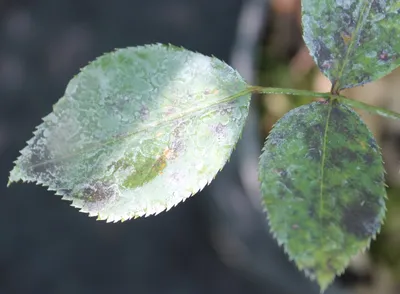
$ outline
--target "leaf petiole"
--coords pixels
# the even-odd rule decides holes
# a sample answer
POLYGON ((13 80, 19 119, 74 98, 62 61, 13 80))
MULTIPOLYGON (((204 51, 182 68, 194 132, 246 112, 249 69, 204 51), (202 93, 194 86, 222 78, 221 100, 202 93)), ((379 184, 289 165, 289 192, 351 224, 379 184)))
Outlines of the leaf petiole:
POLYGON ((290 89, 282 88, 275 88, 256 86, 249 86, 247 89, 241 92, 230 97, 232 100, 236 98, 249 93, 268 94, 281 94, 302 96, 317 97, 328 99, 333 99, 337 100, 342 103, 346 104, 352 107, 366 111, 372 114, 380 115, 381 116, 387 118, 400 120, 400 113, 395 112, 387 109, 375 106, 356 100, 340 95, 336 95, 329 92, 317 92, 305 90, 290 89))
POLYGON ((248 88, 249 92, 253 93, 264 94, 279 94, 294 95, 301 96, 318 97, 325 98, 329 99, 335 96, 328 92, 327 93, 323 93, 306 90, 289 89, 283 88, 275 88, 256 86, 251 86, 248 88))

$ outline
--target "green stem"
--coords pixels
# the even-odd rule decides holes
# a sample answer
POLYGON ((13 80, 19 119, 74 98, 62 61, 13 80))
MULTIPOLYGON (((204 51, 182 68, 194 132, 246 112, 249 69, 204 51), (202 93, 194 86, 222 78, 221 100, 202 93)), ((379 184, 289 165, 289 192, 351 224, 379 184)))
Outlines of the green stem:
POLYGON ((265 94, 278 94, 295 95, 304 96, 315 97, 330 98, 336 96, 329 93, 321 93, 312 91, 304 90, 291 89, 281 88, 275 88, 256 86, 251 86, 247 89, 252 93, 265 94))
POLYGON ((312 91, 281 88, 275 88, 256 86, 249 86, 248 88, 240 93, 240 95, 251 93, 266 94, 278 94, 295 95, 313 97, 317 97, 329 99, 335 99, 354 108, 361 109, 370 113, 382 116, 387 118, 400 120, 400 113, 389 110, 375 106, 370 105, 357 100, 351 99, 340 95, 336 95, 328 92, 322 93, 312 91))

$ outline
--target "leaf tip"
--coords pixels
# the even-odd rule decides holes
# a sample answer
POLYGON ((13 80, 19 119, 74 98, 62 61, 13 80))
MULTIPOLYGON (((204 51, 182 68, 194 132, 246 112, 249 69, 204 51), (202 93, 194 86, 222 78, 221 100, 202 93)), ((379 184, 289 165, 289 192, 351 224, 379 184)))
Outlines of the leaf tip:
POLYGON ((320 288, 320 294, 323 294, 326 290, 331 284, 335 278, 336 275, 334 274, 319 274, 316 279, 318 284, 320 288))
POLYGON ((9 186, 13 183, 19 182, 18 181, 22 180, 21 177, 16 175, 17 171, 17 166, 13 166, 15 167, 11 170, 8 178, 7 187, 11 187, 9 186))

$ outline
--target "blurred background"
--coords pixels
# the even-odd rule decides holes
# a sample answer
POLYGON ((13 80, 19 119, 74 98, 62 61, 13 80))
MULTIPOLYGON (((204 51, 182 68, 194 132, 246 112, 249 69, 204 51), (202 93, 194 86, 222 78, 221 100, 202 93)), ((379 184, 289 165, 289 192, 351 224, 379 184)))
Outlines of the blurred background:
MULTIPOLYGON (((170 211, 154 217, 114 224, 98 222, 75 209, 44 188, 30 184, 15 184, 6 189, 8 174, 16 158, 42 117, 51 112, 53 104, 61 97, 68 82, 79 69, 101 54, 117 48, 157 42, 170 43, 222 59, 237 69, 248 82, 271 86, 328 91, 331 85, 317 70, 301 38, 300 0, 115 0, 0 0, 0 288, 0 294, 62 294, 100 294, 104 293, 183 294, 223 293, 236 294, 318 294, 320 289, 299 272, 270 236, 264 213, 260 206, 257 177, 257 163, 263 141, 277 119, 292 108, 310 101, 308 97, 262 96, 253 98, 250 116, 241 140, 230 161, 209 187, 170 211)), ((399 294, 400 288, 400 123, 361 113, 380 143, 385 161, 389 196, 386 223, 370 251, 355 258, 347 271, 325 293, 399 294)), ((347 91, 351 97, 400 112, 400 70, 374 83, 347 91)))

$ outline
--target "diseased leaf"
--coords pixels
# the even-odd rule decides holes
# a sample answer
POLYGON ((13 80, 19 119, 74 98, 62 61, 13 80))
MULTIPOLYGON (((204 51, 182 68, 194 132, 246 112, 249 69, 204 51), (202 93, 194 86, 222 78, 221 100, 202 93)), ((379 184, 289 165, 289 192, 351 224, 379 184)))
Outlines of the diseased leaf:
POLYGON ((83 211, 109 221, 124 220, 145 215, 155 214, 172 207, 198 191, 211 181, 228 159, 239 137, 248 113, 250 95, 233 95, 246 89, 247 85, 235 70, 216 58, 211 58, 176 47, 158 44, 117 50, 104 55, 84 68, 68 85, 65 94, 54 107, 53 112, 44 118, 18 159, 10 175, 9 183, 21 180, 41 184, 61 195, 83 211))
POLYGON ((260 160, 260 178, 263 201, 267 211, 272 233, 301 270, 305 271, 306 275, 318 281, 323 292, 336 275, 342 273, 352 256, 368 247, 372 238, 378 233, 384 217, 386 193, 384 183, 384 170, 379 148, 373 136, 357 114, 347 106, 334 101, 332 102, 315 102, 295 109, 289 112, 276 123, 265 144, 263 153, 260 160))
POLYGON ((400 19, 400 2, 396 0, 302 0, 302 19, 304 31, 303 36, 311 54, 321 70, 332 82, 334 91, 361 85, 380 78, 384 76, 400 65, 400 19))

